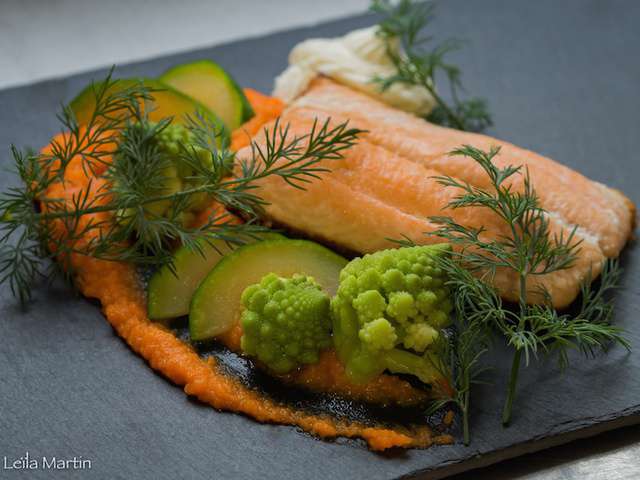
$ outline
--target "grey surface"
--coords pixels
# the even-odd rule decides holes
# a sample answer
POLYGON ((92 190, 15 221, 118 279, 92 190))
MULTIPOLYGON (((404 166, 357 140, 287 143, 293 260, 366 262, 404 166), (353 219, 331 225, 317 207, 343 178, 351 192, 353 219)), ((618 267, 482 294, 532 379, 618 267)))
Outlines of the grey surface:
MULTIPOLYGON (((389 478, 415 474, 441 475, 569 440, 572 432, 592 435, 594 424, 607 428, 640 421, 640 337, 639 252, 633 245, 622 256, 626 271, 623 288, 618 296, 617 322, 627 329, 635 348, 630 355, 617 348, 605 356, 587 362, 575 356, 573 366, 562 376, 551 362, 532 366, 522 376, 513 425, 506 430, 498 426, 503 380, 475 392, 472 416, 473 444, 467 448, 459 444, 386 456, 372 454, 355 441, 320 442, 289 427, 261 425, 238 415, 220 413, 187 399, 182 392, 147 368, 113 333, 95 306, 64 291, 42 292, 28 313, 21 313, 3 291, 0 313, 0 372, 0 456, 18 457, 27 450, 34 455, 84 456, 93 460, 92 471, 74 473, 99 478, 363 478, 389 478)), ((636 185, 640 177, 637 155, 640 67, 636 59, 640 42, 640 3, 632 1, 473 1, 449 0, 440 4, 433 34, 441 37, 457 31, 472 42, 457 56, 469 91, 488 97, 497 125, 490 133, 562 161, 593 178, 625 191, 637 203, 640 199, 636 185)), ((155 75, 176 62, 209 56, 230 70, 241 84, 269 91, 273 77, 284 67, 288 50, 296 42, 311 35, 331 35, 371 23, 371 17, 359 17, 304 30, 298 30, 120 68, 119 73, 155 75)), ((56 129, 52 114, 61 98, 70 99, 89 78, 84 76, 0 92, 0 144, 42 145, 56 129)), ((505 378, 509 358, 497 354, 497 378, 505 378)), ((624 478, 638 463, 631 460, 627 470, 601 478, 624 478)), ((29 472, 29 478, 46 478, 46 472, 29 472)), ((562 470, 556 470, 556 478, 564 478, 562 470)), ((3 175, 3 186, 11 180, 3 175)))
POLYGON ((475 470, 451 477, 450 480, 504 480, 509 479, 534 480, 637 480, 640 476, 640 429, 634 426, 615 430, 597 436, 505 461, 479 470, 475 470))

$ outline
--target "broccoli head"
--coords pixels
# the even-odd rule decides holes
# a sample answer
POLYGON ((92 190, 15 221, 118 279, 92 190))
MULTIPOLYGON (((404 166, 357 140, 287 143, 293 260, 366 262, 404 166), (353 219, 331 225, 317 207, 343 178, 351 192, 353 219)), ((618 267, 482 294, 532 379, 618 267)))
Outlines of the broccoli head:
POLYGON ((365 382, 386 370, 393 372, 414 375, 425 383, 432 383, 441 377, 436 367, 438 338, 442 335, 441 330, 449 324, 452 307, 443 271, 437 266, 437 257, 448 254, 450 248, 448 244, 438 244, 385 250, 354 259, 341 271, 339 288, 331 303, 333 322, 333 337, 337 352, 351 378, 357 382, 365 382))
POLYGON ((255 357, 276 373, 283 374, 301 365, 318 362, 320 350, 331 346, 330 300, 313 278, 301 275, 295 275, 290 278, 282 278, 271 272, 258 283, 247 287, 242 294, 241 300, 245 309, 242 314, 241 321, 243 332, 241 340, 241 348, 245 354, 255 357))
MULTIPOLYGON (((194 134, 189 129, 178 123, 171 123, 159 129, 156 123, 148 122, 148 125, 136 124, 129 125, 123 134, 127 136, 144 137, 149 151, 154 151, 158 159, 156 172, 159 172, 157 184, 152 187, 154 196, 161 196, 170 195, 181 191, 194 189, 200 186, 201 181, 196 178, 196 172, 193 165, 185 161, 183 149, 187 149, 198 162, 200 170, 214 170, 211 153, 197 144, 194 134), (155 130, 154 134, 149 136, 148 131, 155 130)), ((203 191, 189 196, 186 208, 181 208, 179 219, 183 225, 188 226, 193 220, 196 214, 208 207, 212 199, 203 191)), ((172 207, 173 203, 171 199, 167 199, 149 203, 145 207, 145 214, 160 217, 169 217, 173 216, 172 207)), ((116 180, 122 182, 149 182, 148 176, 144 178, 121 178, 116 180)), ((114 158, 114 162, 123 161, 122 157, 127 155, 127 151, 120 151, 114 158)), ((119 212, 119 217, 125 221, 130 216, 131 212, 119 212)), ((225 166, 222 176, 229 173, 229 168, 225 166)), ((114 190, 117 195, 118 187, 117 181, 114 190)))

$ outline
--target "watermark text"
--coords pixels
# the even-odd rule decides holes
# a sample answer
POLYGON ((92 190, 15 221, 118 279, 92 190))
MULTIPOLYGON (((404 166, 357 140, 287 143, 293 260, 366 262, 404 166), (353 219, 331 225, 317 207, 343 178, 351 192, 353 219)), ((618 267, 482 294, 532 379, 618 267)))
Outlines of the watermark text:
POLYGON ((27 451, 25 454, 19 457, 12 457, 4 456, 2 459, 2 466, 3 470, 90 470, 92 467, 92 461, 82 456, 65 457, 53 456, 34 456, 27 451))

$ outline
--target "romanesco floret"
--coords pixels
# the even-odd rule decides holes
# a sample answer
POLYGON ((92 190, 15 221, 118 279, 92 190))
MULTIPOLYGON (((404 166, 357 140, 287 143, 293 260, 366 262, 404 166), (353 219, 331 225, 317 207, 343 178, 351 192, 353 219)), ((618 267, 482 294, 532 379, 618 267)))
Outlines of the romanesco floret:
POLYGON ((438 245, 409 247, 381 251, 353 260, 341 271, 338 291, 331 303, 334 331, 334 341, 338 354, 355 381, 366 381, 385 370, 413 374, 428 383, 436 374, 433 367, 432 357, 441 329, 448 325, 452 306, 442 270, 437 265, 437 257, 446 254, 450 248, 446 243, 438 245))
POLYGON ((382 318, 378 318, 370 322, 367 322, 359 331, 359 337, 362 342, 368 345, 370 349, 375 351, 382 350, 388 350, 394 347, 397 340, 397 337, 395 329, 388 320, 382 318))
POLYGON ((295 275, 290 278, 282 278, 272 272, 263 278, 258 284, 251 285, 244 290, 241 300, 245 308, 242 314, 241 321, 243 332, 241 347, 244 353, 255 357, 276 373, 283 374, 303 364, 317 363, 321 350, 331 346, 331 325, 329 308, 330 300, 313 278, 301 275, 295 275))
MULTIPOLYGON (((157 153, 164 157, 163 166, 160 170, 162 181, 155 190, 154 195, 170 195, 180 191, 193 189, 198 187, 200 183, 195 177, 196 173, 191 165, 181 158, 182 147, 187 148, 191 152, 195 152, 195 156, 199 161, 201 169, 210 170, 214 168, 210 152, 196 144, 194 134, 188 129, 179 123, 171 123, 155 134, 149 141, 153 142, 157 153)), ((183 225, 188 226, 193 220, 196 214, 210 205, 212 199, 204 191, 190 195, 187 207, 181 211, 179 219, 183 225)), ((150 215, 168 217, 172 216, 172 200, 168 199, 150 203, 145 206, 145 212, 150 215)), ((132 131, 124 133, 131 135, 135 134, 134 130, 142 128, 140 124, 135 124, 128 127, 132 131)), ((125 220, 129 216, 129 212, 120 212, 119 217, 125 220)), ((156 125, 149 121, 150 125, 145 128, 152 128, 156 125)), ((224 174, 228 171, 225 166, 224 174)))

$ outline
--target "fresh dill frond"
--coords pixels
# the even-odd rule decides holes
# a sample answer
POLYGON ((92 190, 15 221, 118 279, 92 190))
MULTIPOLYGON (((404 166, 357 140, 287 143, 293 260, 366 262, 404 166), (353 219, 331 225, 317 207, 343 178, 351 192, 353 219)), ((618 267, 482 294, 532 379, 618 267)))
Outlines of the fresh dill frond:
POLYGON ((463 89, 460 69, 455 65, 448 62, 445 58, 448 54, 461 48, 462 41, 450 39, 434 46, 428 47, 433 41, 433 37, 422 35, 424 29, 433 19, 434 4, 404 0, 395 3, 391 0, 373 0, 371 10, 383 16, 378 25, 378 33, 386 43, 387 54, 395 66, 396 73, 388 77, 375 79, 384 91, 395 84, 415 85, 426 89, 436 102, 436 106, 426 119, 432 122, 461 130, 479 132, 492 125, 492 121, 486 101, 480 98, 461 99, 460 93, 463 89), (449 84, 451 101, 447 102, 438 91, 436 84, 436 77, 443 73, 449 84))
POLYGON ((108 164, 109 148, 118 140, 118 130, 125 119, 140 109, 140 105, 151 100, 153 91, 141 84, 116 89, 117 80, 112 79, 112 68, 103 82, 92 84, 95 109, 83 126, 78 123, 70 106, 63 107, 58 117, 64 136, 52 140, 46 153, 36 153, 30 150, 22 151, 12 144, 10 151, 20 184, 9 188, 0 195, 0 273, 0 283, 8 282, 13 294, 24 305, 31 297, 33 283, 40 278, 48 278, 53 270, 45 260, 52 257, 52 247, 65 243, 68 248, 60 251, 58 259, 68 270, 69 255, 75 251, 77 242, 85 229, 92 228, 89 224, 81 225, 82 212, 100 211, 101 207, 90 205, 89 196, 80 192, 74 195, 70 205, 56 197, 48 197, 44 194, 56 185, 63 185, 65 171, 73 159, 79 159, 83 172, 87 175, 93 175, 108 164), (69 237, 63 241, 51 224, 59 220, 69 232, 69 237))
POLYGON ((251 154, 238 161, 230 150, 225 129, 197 111, 183 122, 190 141, 180 141, 178 151, 173 152, 181 162, 178 166, 159 145, 158 140, 173 123, 172 117, 151 123, 146 114, 152 109, 153 92, 141 84, 120 84, 110 73, 106 79, 93 85, 95 109, 85 125, 79 125, 70 107, 64 107, 59 117, 64 135, 55 138, 44 153, 23 152, 13 146, 11 150, 20 185, 0 193, 0 282, 8 282, 14 295, 23 303, 30 299, 33 282, 51 273, 49 259, 59 262, 67 274, 71 275, 71 256, 80 254, 104 260, 128 262, 140 265, 163 265, 172 263, 172 252, 178 243, 197 250, 202 247, 198 241, 218 239, 237 246, 267 230, 258 221, 267 202, 259 196, 259 181, 275 175, 294 187, 304 189, 307 182, 330 170, 318 164, 323 160, 339 159, 343 151, 354 144, 361 131, 347 127, 347 122, 333 126, 329 120, 315 123, 307 135, 291 135, 289 127, 276 122, 274 127, 265 131, 265 145, 252 144, 251 154), (196 200, 207 205, 217 201, 229 210, 241 213, 245 221, 239 224, 230 214, 211 214, 198 226, 193 226, 191 209, 196 200), (72 163, 76 175, 78 163, 88 180, 77 185, 65 175, 72 163), (184 171, 178 182, 177 167, 184 171), (72 189, 72 198, 62 195, 72 189))
MULTIPOLYGON (((571 267, 579 250, 581 241, 575 241, 575 228, 566 236, 551 236, 548 213, 540 206, 539 199, 531 183, 529 173, 520 166, 508 166, 501 168, 495 165, 493 159, 500 153, 500 148, 493 148, 488 152, 466 145, 451 152, 452 156, 463 156, 471 159, 479 165, 490 181, 491 189, 477 187, 449 176, 435 176, 435 180, 445 188, 454 188, 461 192, 445 207, 450 209, 473 208, 488 209, 502 219, 510 235, 489 240, 481 240, 482 229, 474 229, 457 223, 453 218, 445 216, 434 216, 429 219, 439 227, 433 234, 445 238, 462 249, 467 267, 488 271, 493 275, 498 268, 508 268, 518 273, 520 280, 530 275, 542 275, 571 267), (512 180, 523 175, 523 188, 520 192, 512 187, 512 180)), ((526 282, 521 282, 521 290, 526 286, 526 282)))
POLYGON ((252 154, 238 161, 236 169, 240 171, 237 176, 222 181, 217 197, 221 203, 251 216, 260 216, 266 203, 258 194, 260 180, 270 176, 279 177, 292 187, 304 190, 306 184, 315 179, 319 179, 321 174, 330 172, 329 168, 320 165, 321 160, 336 160, 342 158, 342 152, 354 145, 358 137, 364 131, 349 127, 347 122, 331 126, 330 118, 321 123, 315 119, 309 134, 291 137, 289 125, 282 125, 278 119, 270 130, 264 130, 264 147, 254 142, 251 146, 252 154))
MULTIPOLYGON (((597 281, 592 282, 590 275, 581 283, 581 296, 580 305, 575 312, 561 314, 547 304, 529 305, 526 314, 526 322, 538 342, 538 346, 546 353, 558 352, 559 365, 563 368, 569 364, 568 351, 574 348, 587 357, 593 357, 600 351, 606 351, 611 344, 618 344, 629 350, 631 346, 622 329, 612 324, 613 316, 613 306, 611 294, 618 287, 622 271, 617 260, 609 258, 604 264, 602 273, 597 281)), ((520 348, 526 349, 529 342, 523 342, 520 348)), ((517 343, 519 336, 515 335, 513 341, 517 343)), ((533 344, 533 353, 537 350, 533 344)))
POLYGON ((443 376, 449 380, 452 388, 448 391, 440 391, 436 400, 430 404, 427 414, 433 413, 448 405, 455 405, 462 415, 463 440, 466 446, 470 443, 470 427, 469 422, 472 385, 486 383, 480 378, 490 369, 481 364, 481 357, 489 350, 491 343, 491 330, 487 325, 495 314, 502 315, 500 298, 492 288, 473 275, 450 256, 438 258, 438 266, 445 272, 448 279, 446 283, 453 293, 454 311, 453 332, 446 336, 441 336, 440 353, 441 362, 437 367, 443 376))
MULTIPOLYGON (((438 268, 442 269, 447 279, 445 285, 451 292, 453 322, 451 328, 438 337, 437 344, 432 348, 438 354, 429 357, 434 367, 447 381, 450 388, 445 388, 440 384, 433 385, 434 395, 425 412, 426 415, 432 415, 448 406, 456 407, 462 417, 463 440, 466 446, 470 443, 470 414, 471 392, 473 385, 488 383, 481 378, 490 368, 481 363, 481 358, 491 347, 493 330, 490 323, 511 314, 503 307, 502 301, 497 291, 493 286, 476 276, 459 262, 455 251, 436 259, 438 268)), ((402 239, 389 239, 402 247, 414 247, 417 243, 404 235, 402 239)))
MULTIPOLYGON (((558 353, 562 365, 567 365, 569 349, 576 348, 586 354, 592 354, 597 350, 606 350, 612 342, 630 348, 622 331, 611 324, 612 307, 607 293, 617 285, 619 274, 617 262, 608 262, 603 269, 598 287, 593 286, 590 278, 585 279, 582 289, 582 305, 576 313, 560 313, 552 306, 547 292, 541 292, 542 302, 534 303, 528 296, 527 284, 531 277, 550 273, 569 268, 573 265, 580 248, 580 241, 575 238, 575 228, 567 235, 552 235, 548 214, 542 207, 526 170, 515 166, 498 167, 493 160, 500 150, 495 147, 488 152, 469 146, 463 146, 450 154, 468 157, 478 163, 490 181, 490 188, 481 188, 448 176, 435 177, 444 188, 454 188, 461 192, 448 203, 447 208, 456 209, 469 207, 489 210, 501 219, 508 234, 486 239, 481 235, 485 230, 464 226, 447 216, 429 217, 438 228, 428 234, 449 241, 454 247, 452 258, 456 264, 447 270, 451 273, 457 314, 465 317, 462 328, 476 329, 481 326, 500 333, 514 350, 512 366, 503 415, 504 425, 510 422, 522 356, 527 365, 531 355, 558 353), (514 308, 504 306, 492 283, 498 268, 517 273, 519 288, 519 304, 514 308), (523 176, 522 190, 512 187, 516 176, 523 176)), ((469 366, 469 360, 463 357, 456 360, 463 366, 469 366)))

